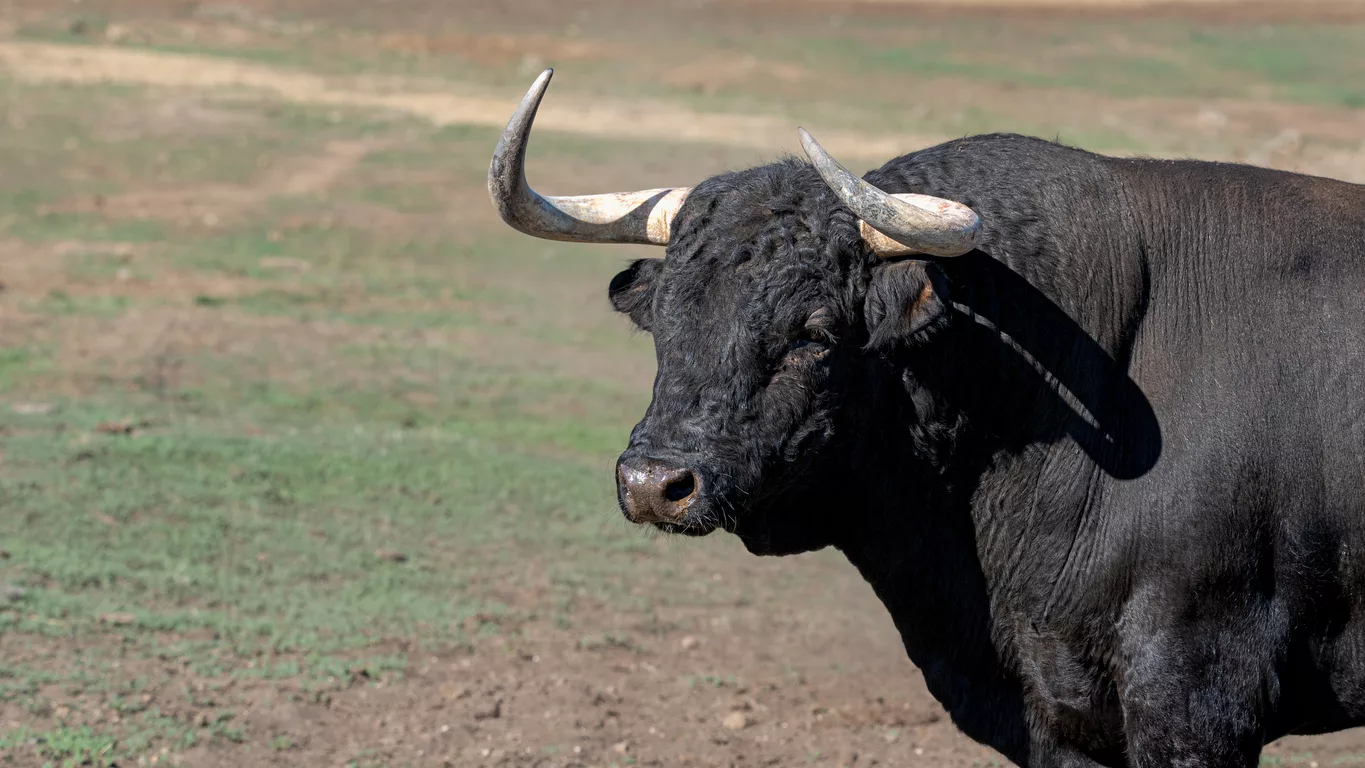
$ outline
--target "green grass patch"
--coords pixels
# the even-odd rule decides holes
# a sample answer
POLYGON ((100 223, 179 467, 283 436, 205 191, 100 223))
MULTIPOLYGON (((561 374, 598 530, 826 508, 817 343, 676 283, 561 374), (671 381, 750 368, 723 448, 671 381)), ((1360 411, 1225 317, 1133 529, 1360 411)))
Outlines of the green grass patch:
POLYGON ((97 732, 87 727, 75 728, 62 727, 51 731, 43 732, 33 732, 26 728, 19 728, 0 737, 0 749, 15 754, 27 752, 33 757, 42 760, 53 761, 62 766, 90 765, 103 767, 116 765, 119 755, 115 753, 119 740, 110 734, 97 732))
POLYGON ((185 726, 150 709, 128 718, 128 724, 117 732, 83 726, 64 726, 42 731, 22 727, 0 735, 0 764, 9 764, 6 759, 14 757, 27 757, 38 760, 40 765, 61 767, 96 766, 112 768, 129 760, 145 759, 148 753, 160 747, 183 749, 195 742, 195 734, 185 726))

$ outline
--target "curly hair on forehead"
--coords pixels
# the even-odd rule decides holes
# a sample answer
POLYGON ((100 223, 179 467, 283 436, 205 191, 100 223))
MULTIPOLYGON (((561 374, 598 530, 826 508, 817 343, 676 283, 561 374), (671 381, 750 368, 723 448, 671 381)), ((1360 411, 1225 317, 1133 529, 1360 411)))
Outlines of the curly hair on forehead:
POLYGON ((832 267, 852 258, 866 260, 869 256, 858 233, 857 220, 807 162, 789 157, 764 166, 712 176, 694 188, 675 222, 675 232, 667 256, 677 264, 702 259, 710 266, 737 266, 747 261, 792 260, 813 263, 826 260, 832 267))

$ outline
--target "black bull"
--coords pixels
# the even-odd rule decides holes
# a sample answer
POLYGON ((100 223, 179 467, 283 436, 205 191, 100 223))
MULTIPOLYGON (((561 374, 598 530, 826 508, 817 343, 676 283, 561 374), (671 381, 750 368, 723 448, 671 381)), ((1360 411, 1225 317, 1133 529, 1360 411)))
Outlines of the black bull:
POLYGON ((858 220, 808 164, 792 160, 711 178, 692 190, 675 218, 664 259, 641 259, 611 280, 610 302, 654 337, 658 366, 654 397, 616 468, 621 507, 629 518, 685 534, 730 530, 757 554, 785 554, 833 546, 844 552, 885 603, 930 689, 965 733, 1027 766, 1253 766, 1263 744, 1284 734, 1325 732, 1365 723, 1365 188, 1336 181, 1231 164, 1108 158, 1028 137, 993 135, 958 140, 893 160, 864 178, 889 193, 918 192, 961 201, 981 215, 977 249, 957 258, 878 259, 859 236, 858 220))

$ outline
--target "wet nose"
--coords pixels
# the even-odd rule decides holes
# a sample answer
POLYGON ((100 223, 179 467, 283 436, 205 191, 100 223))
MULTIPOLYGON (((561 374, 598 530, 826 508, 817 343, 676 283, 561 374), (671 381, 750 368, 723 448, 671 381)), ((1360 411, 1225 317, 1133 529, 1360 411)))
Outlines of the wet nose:
POLYGON ((624 513, 634 523, 677 522, 684 517, 698 490, 697 477, 693 471, 653 460, 635 461, 621 460, 617 468, 618 493, 624 513))

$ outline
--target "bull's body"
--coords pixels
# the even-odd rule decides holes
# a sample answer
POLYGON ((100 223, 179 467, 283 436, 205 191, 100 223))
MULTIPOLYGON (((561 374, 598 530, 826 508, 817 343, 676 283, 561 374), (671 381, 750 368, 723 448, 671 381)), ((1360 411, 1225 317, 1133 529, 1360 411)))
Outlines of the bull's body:
POLYGON ((696 187, 577 198, 539 198, 524 180, 525 139, 550 72, 524 98, 494 156, 489 187, 505 219, 524 232, 557 239, 667 244, 666 258, 638 260, 610 283, 612 305, 654 336, 658 365, 653 401, 618 463, 618 495, 627 518, 685 534, 730 530, 757 554, 786 554, 834 545, 845 552, 887 606, 931 691, 965 732, 1025 766, 1250 767, 1269 739, 1365 724, 1365 186, 1236 165, 1107 158, 1034 139, 1004 135, 965 138, 894 160, 859 182, 802 135, 813 165, 793 160, 709 179, 696 187))
POLYGON ((917 191, 961 200, 979 211, 987 229, 981 252, 942 265, 960 309, 982 317, 973 328, 964 323, 899 361, 914 373, 909 397, 879 406, 885 435, 859 437, 864 465, 887 478, 835 538, 888 606, 929 686, 965 731, 1020 762, 1035 765, 1172 765, 1252 765, 1262 743, 1286 734, 1336 730, 1365 722, 1365 188, 1339 182, 1234 165, 1111 159, 1013 136, 958 141, 894 161, 866 178, 889 191, 917 191), (934 403, 928 423, 960 418, 952 434, 915 440, 917 400, 934 403), (943 474, 928 482, 903 470, 927 451, 943 474), (1069 404, 1036 376, 1041 368, 1075 396, 1069 404), (1008 334, 1026 356, 986 327, 1008 334))

